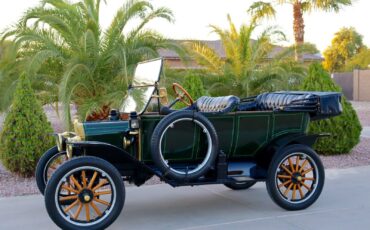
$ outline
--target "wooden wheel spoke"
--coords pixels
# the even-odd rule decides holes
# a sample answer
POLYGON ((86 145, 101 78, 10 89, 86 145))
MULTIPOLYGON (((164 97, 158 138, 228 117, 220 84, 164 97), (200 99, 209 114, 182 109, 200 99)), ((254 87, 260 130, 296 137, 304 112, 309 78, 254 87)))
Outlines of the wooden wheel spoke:
POLYGON ((307 180, 310 181, 314 181, 315 179, 316 178, 311 178, 303 177, 302 179, 303 181, 307 180))
POLYGON ((95 181, 98 174, 98 173, 99 172, 95 171, 88 185, 88 188, 91 189, 95 181))
POLYGON ((73 188, 69 186, 64 185, 63 184, 62 189, 64 189, 70 192, 75 193, 76 193, 76 194, 80 192, 78 191, 73 188))
POLYGON ((90 210, 89 205, 87 202, 85 205, 86 219, 86 221, 90 221, 90 210))
POLYGON ((278 178, 285 179, 290 179, 293 178, 289 175, 278 175, 278 178))
POLYGON ((285 191, 284 194, 285 197, 287 197, 288 193, 291 189, 293 185, 293 183, 291 183, 285 191))
POLYGON ((282 183, 278 186, 279 188, 285 186, 293 181, 289 180, 287 181, 283 183, 282 183))
POLYGON ((94 193, 95 191, 96 190, 103 186, 107 184, 109 182, 105 179, 104 179, 100 181, 98 185, 96 185, 92 190, 94 193))
POLYGON ((312 189, 307 185, 305 183, 301 182, 301 184, 309 191, 312 189))
POLYGON ((82 184, 85 189, 87 185, 86 173, 84 169, 82 172, 82 184))
POLYGON ((107 206, 110 206, 111 204, 109 202, 99 199, 95 197, 94 196, 94 201, 95 201, 99 203, 103 204, 107 206))
POLYGON ((104 191, 95 192, 94 195, 95 196, 103 195, 107 195, 112 194, 112 191, 111 190, 106 190, 104 191))
POLYGON ((70 177, 73 183, 78 189, 80 192, 82 189, 82 187, 79 183, 74 177, 72 174, 70 177))
POLYGON ((73 219, 76 219, 77 220, 81 212, 83 205, 80 201, 79 203, 79 206, 74 216, 73 215, 73 219))
POLYGON ((73 200, 78 199, 78 196, 76 195, 72 195, 70 196, 62 196, 60 199, 59 197, 59 201, 73 200))
POLYGON ((76 205, 79 203, 79 200, 77 200, 74 202, 66 208, 64 210, 65 214, 66 213, 70 210, 76 205))
POLYGON ((308 169, 303 172, 302 171, 302 175, 304 175, 312 171, 314 169, 312 167, 308 169))
POLYGON ((298 186, 298 188, 300 195, 301 199, 303 199, 304 195, 304 194, 300 185, 301 184, 296 185, 298 186))
POLYGON ((304 169, 304 168, 308 162, 308 161, 306 158, 305 160, 300 168, 299 172, 300 171, 301 173, 304 169))
POLYGON ((92 202, 90 203, 92 207, 98 216, 100 217, 102 214, 98 207, 96 206, 94 202, 92 202))
POLYGON ((295 171, 297 172, 299 169, 300 158, 298 154, 296 157, 296 167, 295 171))
POLYGON ((294 168, 291 158, 288 158, 289 165, 292 172, 294 171, 294 168))
POLYGON ((292 199, 293 200, 297 199, 296 198, 296 189, 297 185, 295 183, 293 186, 292 199))
POLYGON ((281 165, 281 168, 285 169, 283 170, 285 171, 290 175, 292 175, 292 172, 287 168, 283 165, 281 165))
POLYGON ((49 168, 55 171, 56 170, 56 166, 50 166, 49 168))

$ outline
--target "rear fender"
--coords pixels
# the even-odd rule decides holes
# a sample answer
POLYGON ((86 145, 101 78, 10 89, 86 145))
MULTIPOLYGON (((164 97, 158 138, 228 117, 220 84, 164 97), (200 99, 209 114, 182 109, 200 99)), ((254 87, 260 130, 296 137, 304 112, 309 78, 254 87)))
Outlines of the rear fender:
POLYGON ((259 153, 257 157, 257 161, 259 165, 264 166, 262 167, 267 168, 273 156, 273 155, 278 154, 283 149, 287 146, 294 144, 300 144, 305 145, 311 147, 314 145, 318 138, 329 136, 328 134, 310 134, 310 135, 303 133, 295 133, 293 134, 288 134, 278 137, 270 142, 264 149, 264 150, 259 153))

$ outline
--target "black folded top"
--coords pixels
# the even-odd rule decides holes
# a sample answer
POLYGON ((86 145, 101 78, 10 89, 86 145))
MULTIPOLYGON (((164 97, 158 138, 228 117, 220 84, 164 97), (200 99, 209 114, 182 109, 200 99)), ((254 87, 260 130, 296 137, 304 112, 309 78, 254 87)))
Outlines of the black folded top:
MULTIPOLYGON (((333 92, 318 92, 296 91, 279 91, 281 92, 264 93, 257 96, 253 98, 249 98, 248 103, 240 104, 239 110, 255 110, 260 111, 271 110, 275 111, 298 112, 308 112, 311 116, 311 120, 323 119, 341 114, 342 110, 341 103, 341 93, 333 92)), ((242 100, 242 102, 246 100, 242 100)))

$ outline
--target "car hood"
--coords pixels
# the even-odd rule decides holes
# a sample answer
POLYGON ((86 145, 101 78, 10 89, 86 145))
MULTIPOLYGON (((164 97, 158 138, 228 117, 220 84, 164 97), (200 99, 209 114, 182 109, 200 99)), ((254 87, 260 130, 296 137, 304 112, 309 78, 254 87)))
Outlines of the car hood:
POLYGON ((87 122, 83 123, 84 130, 86 137, 93 136, 121 133, 129 130, 129 125, 128 121, 105 121, 101 122, 87 122))

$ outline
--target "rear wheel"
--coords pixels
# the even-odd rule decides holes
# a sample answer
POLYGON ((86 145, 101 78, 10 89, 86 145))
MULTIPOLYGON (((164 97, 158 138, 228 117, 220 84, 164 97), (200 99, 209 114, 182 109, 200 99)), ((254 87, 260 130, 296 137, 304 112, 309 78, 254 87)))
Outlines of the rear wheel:
POLYGON ((35 174, 37 186, 41 194, 44 194, 45 189, 48 181, 57 168, 68 159, 66 153, 67 152, 59 152, 56 145, 54 147, 45 152, 40 158, 36 167, 36 172, 35 174))
POLYGON ((45 202, 47 211, 51 219, 62 229, 103 229, 109 226, 119 215, 123 207, 125 195, 124 185, 120 174, 115 167, 106 161, 95 157, 80 157, 71 160, 62 165, 53 175, 46 187, 45 194, 45 202), (67 205, 65 201, 71 201, 67 205))
POLYGON ((232 182, 224 183, 225 186, 233 190, 244 190, 248 189, 257 183, 258 182, 252 181, 247 181, 243 182, 232 182))
POLYGON ((268 192, 273 201, 281 207, 288 210, 299 210, 307 208, 315 202, 320 195, 323 188, 325 175, 322 163, 318 155, 308 146, 296 144, 298 145, 292 145, 287 147, 273 157, 268 170, 268 175, 266 183, 267 189, 268 192))

